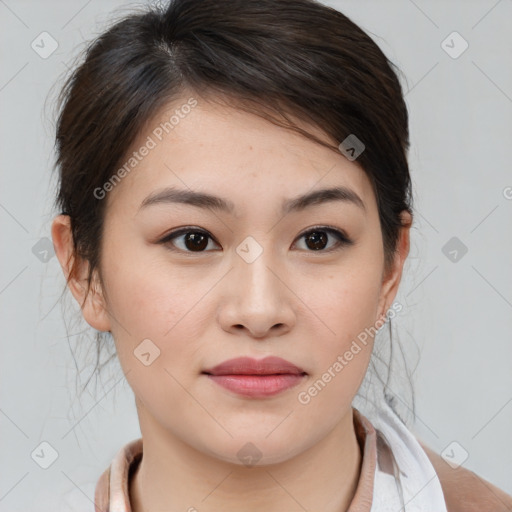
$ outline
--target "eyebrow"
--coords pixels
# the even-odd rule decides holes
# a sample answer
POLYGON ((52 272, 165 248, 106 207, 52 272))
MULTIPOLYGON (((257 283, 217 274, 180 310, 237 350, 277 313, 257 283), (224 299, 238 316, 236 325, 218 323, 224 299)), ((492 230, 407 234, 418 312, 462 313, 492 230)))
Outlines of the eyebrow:
MULTIPOLYGON (((189 190, 185 190, 168 187, 151 194, 144 199, 139 207, 139 211, 151 205, 175 203, 187 204, 195 207, 233 214, 235 209, 234 202, 211 194, 189 190)), ((344 186, 337 186, 337 187, 321 189, 298 196, 294 198, 288 199, 283 202, 281 213, 284 215, 293 212, 301 211, 310 206, 335 201, 341 201, 354 204, 360 208, 366 213, 366 208, 361 198, 351 189, 344 186)))

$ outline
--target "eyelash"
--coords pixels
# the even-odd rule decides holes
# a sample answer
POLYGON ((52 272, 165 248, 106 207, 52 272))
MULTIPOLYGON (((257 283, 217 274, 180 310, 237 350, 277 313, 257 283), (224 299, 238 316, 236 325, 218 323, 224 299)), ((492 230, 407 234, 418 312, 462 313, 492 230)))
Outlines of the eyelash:
MULTIPOLYGON (((308 229, 297 237, 297 240, 313 232, 319 231, 328 233, 337 238, 337 244, 328 249, 319 249, 318 251, 310 250, 306 250, 306 252, 317 253, 329 253, 354 244, 354 241, 348 237, 345 233, 331 226, 319 225, 308 229)), ((171 241, 187 233, 197 233, 202 234, 208 237, 218 245, 220 245, 208 232, 202 229, 190 226, 190 227, 181 228, 169 233, 157 243, 165 245, 170 250, 194 255, 212 251, 192 251, 180 249, 172 246, 171 241)))

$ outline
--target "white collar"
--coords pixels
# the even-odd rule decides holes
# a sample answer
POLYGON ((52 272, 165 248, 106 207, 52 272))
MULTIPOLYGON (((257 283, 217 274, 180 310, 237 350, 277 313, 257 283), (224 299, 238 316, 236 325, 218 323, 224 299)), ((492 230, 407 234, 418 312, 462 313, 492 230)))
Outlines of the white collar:
MULTIPOLYGON (((378 437, 389 446, 395 463, 395 476, 381 470, 377 462, 374 485, 373 502, 370 512, 447 512, 443 491, 438 476, 427 455, 417 440, 384 400, 369 413, 369 419, 377 432, 378 437), (403 503, 400 495, 400 488, 403 496, 403 503)), ((383 456, 383 445, 378 441, 377 460, 383 456)))

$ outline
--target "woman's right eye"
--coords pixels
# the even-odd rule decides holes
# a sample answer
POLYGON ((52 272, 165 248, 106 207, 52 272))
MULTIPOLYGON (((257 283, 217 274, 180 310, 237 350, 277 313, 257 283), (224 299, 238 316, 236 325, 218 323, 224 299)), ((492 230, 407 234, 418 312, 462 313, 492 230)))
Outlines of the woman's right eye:
POLYGON ((203 230, 192 228, 181 228, 166 235, 159 243, 164 244, 169 250, 187 252, 210 252, 205 250, 208 246, 209 239, 213 241, 213 239, 209 233, 203 230), (177 241, 181 241, 181 247, 179 247, 177 241))

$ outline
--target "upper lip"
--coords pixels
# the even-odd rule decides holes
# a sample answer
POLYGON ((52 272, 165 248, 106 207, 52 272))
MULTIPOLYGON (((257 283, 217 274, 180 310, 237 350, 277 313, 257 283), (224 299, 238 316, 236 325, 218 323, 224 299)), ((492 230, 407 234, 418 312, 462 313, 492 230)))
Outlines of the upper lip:
POLYGON ((273 356, 269 356, 259 360, 248 357, 243 357, 227 360, 214 367, 202 372, 213 375, 262 375, 285 374, 305 374, 306 372, 301 368, 284 359, 273 356))

